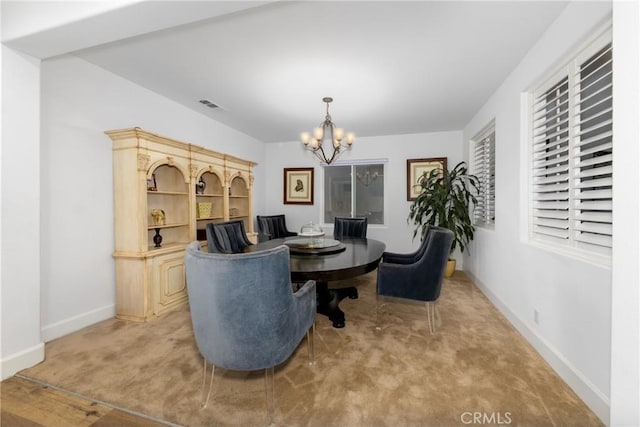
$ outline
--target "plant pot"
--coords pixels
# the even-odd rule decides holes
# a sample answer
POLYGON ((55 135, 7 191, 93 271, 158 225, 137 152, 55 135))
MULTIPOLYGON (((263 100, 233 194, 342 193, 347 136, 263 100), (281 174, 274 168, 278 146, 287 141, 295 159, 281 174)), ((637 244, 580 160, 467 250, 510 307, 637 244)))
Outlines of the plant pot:
POLYGON ((450 278, 453 274, 455 271, 456 264, 456 260, 450 258, 447 263, 444 276, 446 277, 444 278, 450 278))

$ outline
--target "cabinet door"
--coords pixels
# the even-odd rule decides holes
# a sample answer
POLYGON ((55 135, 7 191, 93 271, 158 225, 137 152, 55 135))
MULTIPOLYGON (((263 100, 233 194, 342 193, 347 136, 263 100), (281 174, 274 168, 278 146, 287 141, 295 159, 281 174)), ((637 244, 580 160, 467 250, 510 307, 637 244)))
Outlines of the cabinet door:
POLYGON ((153 258, 153 266, 154 282, 153 286, 154 292, 154 314, 157 315, 187 301, 186 281, 184 259, 184 251, 161 255, 153 258))
POLYGON ((150 273, 146 260, 139 257, 126 257, 124 256, 115 258, 116 298, 116 314, 118 318, 127 320, 140 321, 148 321, 152 316, 152 308, 150 304, 151 294, 149 285, 150 273))

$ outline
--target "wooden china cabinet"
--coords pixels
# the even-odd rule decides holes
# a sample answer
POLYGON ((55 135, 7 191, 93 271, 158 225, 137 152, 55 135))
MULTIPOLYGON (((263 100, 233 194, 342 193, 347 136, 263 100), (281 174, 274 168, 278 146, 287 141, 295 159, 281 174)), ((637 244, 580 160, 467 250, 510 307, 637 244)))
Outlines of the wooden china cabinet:
POLYGON ((253 176, 252 169, 255 163, 145 131, 139 128, 106 131, 113 142, 114 205, 115 227, 116 314, 119 318, 138 321, 145 321, 187 302, 184 260, 184 250, 189 243, 197 239, 206 240, 204 231, 207 223, 238 219, 243 220, 249 238, 254 241, 252 195, 253 176))

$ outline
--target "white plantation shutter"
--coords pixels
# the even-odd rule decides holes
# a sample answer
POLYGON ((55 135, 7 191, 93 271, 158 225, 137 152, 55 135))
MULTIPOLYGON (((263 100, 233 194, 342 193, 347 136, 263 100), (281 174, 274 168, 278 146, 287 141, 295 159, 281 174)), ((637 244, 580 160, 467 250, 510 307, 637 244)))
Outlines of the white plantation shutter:
POLYGON ((579 54, 560 72, 534 92, 532 114, 532 146, 531 229, 533 237, 573 247, 610 254, 612 234, 612 58, 610 34, 601 37, 579 54))
POLYGON ((562 239, 569 239, 569 87, 568 76, 562 76, 551 88, 535 95, 533 122, 533 186, 532 190, 533 200, 533 232, 562 239))
POLYGON ((576 114, 575 141, 573 178, 575 178, 575 193, 574 204, 575 214, 573 226, 575 240, 579 242, 611 248, 612 244, 612 149, 612 58, 611 43, 609 43, 592 56, 578 64, 575 76, 576 86, 575 94, 576 114))
POLYGON ((474 211, 474 223, 477 225, 490 225, 495 223, 495 126, 490 124, 487 131, 481 133, 478 137, 474 138, 473 151, 473 174, 479 179, 477 202, 474 211))

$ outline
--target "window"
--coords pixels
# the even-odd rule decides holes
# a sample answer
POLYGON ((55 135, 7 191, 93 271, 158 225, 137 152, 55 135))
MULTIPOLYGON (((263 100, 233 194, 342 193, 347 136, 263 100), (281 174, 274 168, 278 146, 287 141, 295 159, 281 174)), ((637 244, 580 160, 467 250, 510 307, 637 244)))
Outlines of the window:
POLYGON ((384 164, 370 162, 366 164, 343 164, 335 166, 328 166, 324 168, 324 223, 333 223, 335 217, 368 217, 368 224, 384 224, 384 164))
POLYGON ((534 238, 592 252, 610 254, 612 235, 612 59, 610 30, 578 54, 555 76, 537 89, 534 94, 532 114, 532 207, 531 211, 532 233, 534 238))
POLYGON ((474 210, 473 220, 475 225, 493 225, 495 222, 495 123, 491 122, 485 129, 472 139, 472 173, 479 179, 478 188, 477 203, 474 210))

